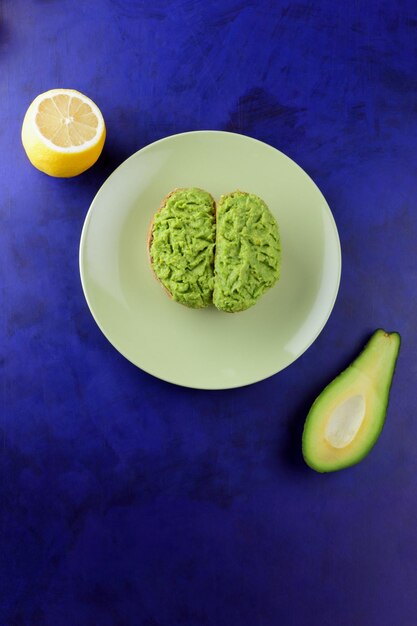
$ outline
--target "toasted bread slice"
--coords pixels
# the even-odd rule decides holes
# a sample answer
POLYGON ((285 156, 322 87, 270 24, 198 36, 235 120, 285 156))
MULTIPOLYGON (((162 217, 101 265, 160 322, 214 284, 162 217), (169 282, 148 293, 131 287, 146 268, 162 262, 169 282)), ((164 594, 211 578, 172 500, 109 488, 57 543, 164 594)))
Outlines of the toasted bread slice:
POLYGON ((176 188, 165 196, 160 205, 155 213, 152 217, 148 230, 147 235, 147 247, 148 257, 151 269, 155 279, 160 283, 168 297, 172 299, 172 295, 165 286, 160 280, 156 274, 153 267, 152 259, 150 250, 153 238, 153 229, 155 217, 162 209, 165 205, 169 198, 175 193, 182 190, 182 188, 176 188))
POLYGON ((208 192, 197 188, 177 188, 170 192, 164 199, 152 219, 148 233, 147 243, 150 265, 155 276, 173 300, 192 308, 202 308, 212 303, 214 263, 215 229, 215 201, 208 192))
POLYGON ((265 202, 256 195, 240 191, 236 191, 222 196, 217 206, 217 222, 215 268, 213 302, 218 309, 227 312, 237 312, 245 310, 254 305, 265 292, 279 279, 280 273, 281 249, 278 224, 265 202))

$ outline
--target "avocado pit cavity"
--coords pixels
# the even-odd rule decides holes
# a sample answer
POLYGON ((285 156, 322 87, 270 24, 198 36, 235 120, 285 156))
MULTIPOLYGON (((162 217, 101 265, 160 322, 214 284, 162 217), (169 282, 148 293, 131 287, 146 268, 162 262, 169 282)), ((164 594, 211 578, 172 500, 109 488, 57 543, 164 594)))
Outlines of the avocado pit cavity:
POLYGON ((350 397, 336 407, 331 414, 326 427, 325 434, 326 441, 334 448, 343 448, 349 445, 356 436, 361 426, 365 416, 366 408, 365 397, 359 393, 350 397))

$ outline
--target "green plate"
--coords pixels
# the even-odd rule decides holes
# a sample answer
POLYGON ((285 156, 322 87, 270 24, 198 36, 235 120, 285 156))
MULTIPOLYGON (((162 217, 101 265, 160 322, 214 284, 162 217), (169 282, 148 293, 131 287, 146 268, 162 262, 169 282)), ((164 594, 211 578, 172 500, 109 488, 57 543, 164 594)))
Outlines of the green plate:
POLYGON ((143 148, 120 165, 103 185, 92 202, 83 227, 80 246, 80 273, 85 296, 94 319, 111 344, 132 363, 161 379, 184 386, 203 389, 223 389, 248 385, 275 374, 296 360, 313 342, 324 326, 334 305, 340 281, 341 255, 338 233, 330 210, 321 192, 304 171, 283 153, 262 142, 237 134, 214 131, 199 131, 170 136, 143 148), (148 263, 146 242, 149 223, 164 196, 174 187, 203 187, 217 199, 224 193, 238 189, 259 195, 264 199, 276 217, 280 226, 283 254, 281 279, 252 309, 236 314, 222 313, 212 307, 202 310, 192 310, 170 300, 152 274, 148 263))

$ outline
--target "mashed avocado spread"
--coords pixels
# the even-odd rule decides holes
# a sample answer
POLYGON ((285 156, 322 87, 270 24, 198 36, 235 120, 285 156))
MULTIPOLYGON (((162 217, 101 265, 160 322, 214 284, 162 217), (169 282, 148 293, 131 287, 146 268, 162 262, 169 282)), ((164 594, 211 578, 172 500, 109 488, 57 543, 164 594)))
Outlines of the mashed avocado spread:
POLYGON ((279 279, 281 253, 279 232, 277 223, 267 206, 260 198, 253 194, 236 191, 221 198, 217 208, 217 228, 213 303, 218 309, 229 312, 243 311, 256 303, 262 294, 271 287, 279 279))
POLYGON ((150 254, 153 269, 156 275, 175 301, 194 308, 202 308, 212 303, 213 283, 214 250, 216 233, 214 202, 209 193, 197 188, 177 189, 166 199, 165 205, 156 213, 153 224, 150 254))

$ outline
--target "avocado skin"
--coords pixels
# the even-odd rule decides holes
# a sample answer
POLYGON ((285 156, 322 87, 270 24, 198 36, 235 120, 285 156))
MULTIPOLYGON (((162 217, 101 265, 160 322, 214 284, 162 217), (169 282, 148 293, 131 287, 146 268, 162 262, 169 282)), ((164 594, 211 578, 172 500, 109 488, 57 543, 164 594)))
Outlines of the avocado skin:
POLYGON ((362 461, 370 452, 373 448, 378 440, 385 423, 391 387, 401 344, 401 335, 397 332, 387 332, 382 329, 377 329, 373 334, 358 357, 343 371, 327 385, 314 402, 307 416, 304 427, 302 438, 302 451, 304 460, 309 467, 319 473, 327 473, 341 470, 355 465, 362 461), (308 440, 309 433, 314 429, 315 416, 315 412, 320 401, 342 383, 347 374, 352 373, 361 362, 370 350, 374 348, 382 339, 387 337, 391 338, 396 344, 394 352, 386 367, 386 374, 387 382, 385 386, 383 395, 378 397, 382 400, 378 422, 378 427, 373 433, 371 438, 363 444, 359 451, 353 454, 352 458, 348 459, 333 467, 324 467, 320 461, 312 457, 308 440))

